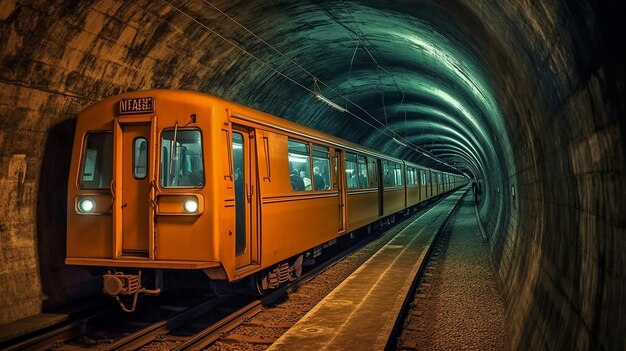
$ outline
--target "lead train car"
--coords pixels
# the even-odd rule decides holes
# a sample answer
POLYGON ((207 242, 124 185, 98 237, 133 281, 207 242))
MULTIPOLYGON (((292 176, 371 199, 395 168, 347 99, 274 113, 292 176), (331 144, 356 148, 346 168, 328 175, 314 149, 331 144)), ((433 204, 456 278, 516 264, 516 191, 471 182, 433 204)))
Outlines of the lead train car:
POLYGON ((117 299, 124 310, 133 311, 138 293, 157 294, 160 288, 148 289, 141 286, 141 272, 125 275, 124 271, 175 269, 203 270, 209 278, 231 282, 254 276, 260 289, 269 289, 299 274, 303 254, 348 233, 398 212, 443 192, 459 187, 467 182, 462 176, 432 171, 261 112, 205 94, 185 91, 150 90, 110 97, 85 109, 78 115, 71 165, 68 191, 67 250, 66 264, 105 268, 104 291, 117 299), (134 295, 132 307, 126 308, 118 295, 134 295))

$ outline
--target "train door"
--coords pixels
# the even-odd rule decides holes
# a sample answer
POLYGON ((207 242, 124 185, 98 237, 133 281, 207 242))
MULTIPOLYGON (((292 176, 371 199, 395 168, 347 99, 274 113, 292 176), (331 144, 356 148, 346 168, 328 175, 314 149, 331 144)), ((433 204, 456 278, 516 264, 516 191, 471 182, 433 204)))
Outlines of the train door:
POLYGON ((335 149, 335 155, 333 159, 334 167, 334 178, 337 183, 336 189, 338 190, 339 196, 339 205, 338 212, 339 210, 338 232, 344 231, 346 227, 345 223, 346 213, 346 208, 347 194, 345 190, 346 183, 345 182, 344 159, 342 155, 342 151, 335 149))
POLYGON ((258 190, 255 142, 255 137, 254 130, 239 126, 234 125, 232 136, 232 148, 234 177, 236 221, 235 252, 236 257, 235 261, 236 269, 247 266, 255 262, 258 256, 257 216, 258 212, 258 190))
POLYGON ((428 171, 428 187, 430 190, 430 195, 432 198, 435 194, 433 192, 433 173, 432 171, 428 171))
POLYGON ((417 185, 418 193, 418 202, 423 201, 422 196, 421 174, 421 170, 419 169, 415 169, 415 181, 417 185))
POLYGON ((377 161, 378 175, 379 182, 378 187, 378 216, 381 217, 383 216, 383 203, 384 193, 385 179, 383 176, 383 167, 382 162, 379 158, 377 161))
POLYGON ((121 186, 121 201, 119 202, 121 209, 121 227, 122 255, 126 256, 149 257, 150 227, 150 202, 149 195, 150 189, 149 164, 148 159, 153 156, 148 154, 150 142, 150 124, 121 124, 121 164, 117 163, 121 168, 121 172, 117 172, 121 177, 121 181, 115 186, 121 186))

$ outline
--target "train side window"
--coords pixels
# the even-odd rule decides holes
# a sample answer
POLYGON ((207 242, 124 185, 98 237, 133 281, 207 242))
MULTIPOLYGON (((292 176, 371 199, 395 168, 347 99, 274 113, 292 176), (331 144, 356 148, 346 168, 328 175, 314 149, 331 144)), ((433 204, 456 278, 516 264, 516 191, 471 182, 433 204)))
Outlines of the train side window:
POLYGON ((147 175, 147 151, 148 153, 147 144, 147 139, 142 137, 134 139, 133 146, 133 177, 137 179, 144 179, 147 175))
POLYGON ((395 163, 395 185, 398 186, 402 186, 403 184, 402 165, 397 163, 395 163))
POLYGON ((289 165, 291 186, 293 191, 308 191, 312 190, 310 157, 309 152, 309 144, 304 142, 288 139, 288 159, 289 165))
POLYGON ((407 179, 407 185, 411 185, 414 184, 413 177, 413 168, 409 167, 407 167, 407 173, 406 171, 407 179))
POLYGON ((315 190, 326 190, 330 189, 330 153, 328 148, 323 146, 317 145, 313 145, 313 185, 315 190))
POLYGON ((357 164, 358 176, 359 188, 368 188, 368 181, 367 162, 365 157, 361 155, 357 156, 357 164))
POLYGON ((348 189, 358 189, 357 162, 357 155, 350 153, 345 153, 345 169, 347 185, 348 189))
POLYGON ((82 161, 78 184, 79 188, 84 189, 108 189, 112 178, 113 150, 113 135, 109 132, 95 132, 86 134, 84 148, 81 157, 82 161))
POLYGON ((202 136, 200 131, 195 129, 179 130, 169 129, 162 132, 161 137, 161 141, 162 151, 161 156, 160 179, 161 185, 166 188, 198 188, 204 185, 203 155, 202 148, 202 136))

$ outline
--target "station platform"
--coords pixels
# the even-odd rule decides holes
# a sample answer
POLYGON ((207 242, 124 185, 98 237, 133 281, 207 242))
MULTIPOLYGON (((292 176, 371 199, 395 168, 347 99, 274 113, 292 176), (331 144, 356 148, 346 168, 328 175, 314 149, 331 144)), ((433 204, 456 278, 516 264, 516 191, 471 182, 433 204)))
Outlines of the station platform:
POLYGON ((266 350, 383 350, 387 345, 403 305, 409 297, 410 289, 423 262, 436 233, 440 231, 450 213, 468 188, 464 187, 454 192, 417 218, 345 280, 266 350))

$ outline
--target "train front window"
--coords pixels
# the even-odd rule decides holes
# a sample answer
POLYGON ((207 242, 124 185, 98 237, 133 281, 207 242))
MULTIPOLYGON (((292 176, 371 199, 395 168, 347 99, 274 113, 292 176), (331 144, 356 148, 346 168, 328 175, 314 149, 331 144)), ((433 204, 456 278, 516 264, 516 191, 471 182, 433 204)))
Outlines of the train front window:
POLYGON ((113 150, 113 135, 109 132, 93 132, 86 135, 82 157, 81 170, 78 181, 79 188, 84 189, 108 189, 112 178, 113 150))
POLYGON ((170 129, 163 132, 161 136, 160 182, 164 188, 198 188, 204 186, 203 154, 202 151, 202 136, 199 130, 191 129, 179 130, 170 129))
POLYGON ((142 137, 135 139, 133 143, 133 176, 137 179, 144 179, 147 175, 147 139, 142 137))

